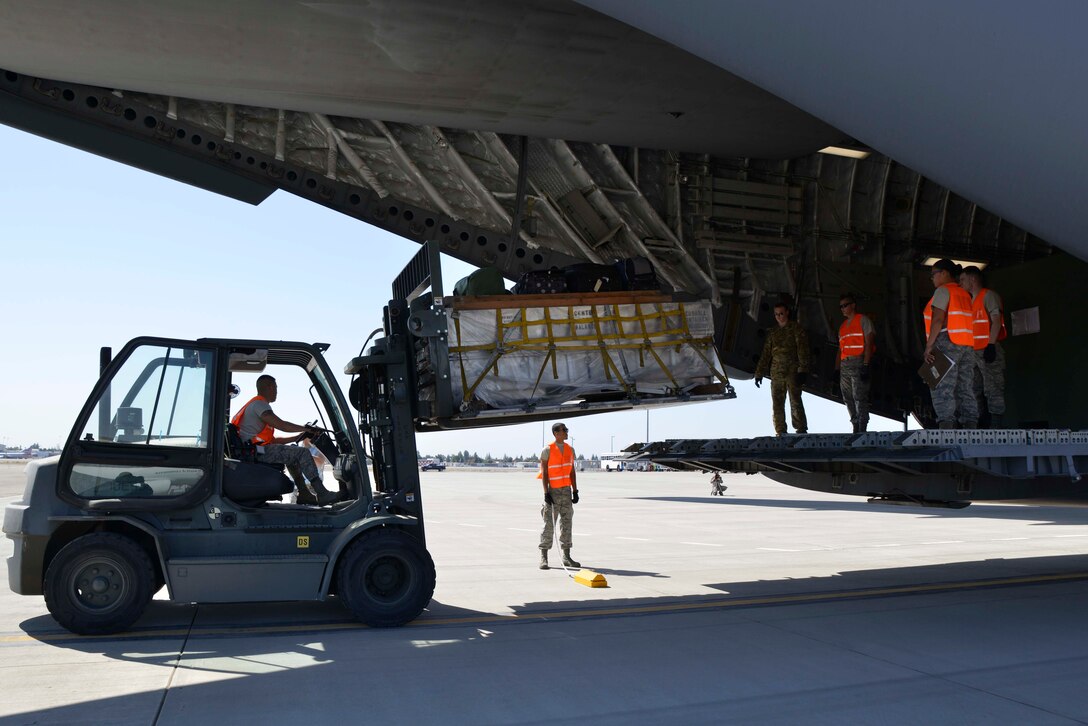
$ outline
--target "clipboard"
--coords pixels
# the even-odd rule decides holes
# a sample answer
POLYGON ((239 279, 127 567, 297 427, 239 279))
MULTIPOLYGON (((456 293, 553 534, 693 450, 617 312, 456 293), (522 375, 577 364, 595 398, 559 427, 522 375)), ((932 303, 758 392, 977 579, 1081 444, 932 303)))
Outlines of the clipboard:
POLYGON ((946 354, 939 350, 933 349, 934 361, 932 364, 923 362, 922 366, 918 370, 918 374, 931 390, 935 389, 954 367, 955 363, 946 354))

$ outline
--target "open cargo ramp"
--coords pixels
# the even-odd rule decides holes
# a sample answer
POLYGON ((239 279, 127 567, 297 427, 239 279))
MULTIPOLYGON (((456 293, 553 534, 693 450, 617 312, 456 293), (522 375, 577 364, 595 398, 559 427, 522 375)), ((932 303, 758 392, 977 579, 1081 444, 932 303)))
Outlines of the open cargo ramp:
POLYGON ((676 440, 647 444, 634 457, 672 468, 754 474, 759 472, 774 480, 800 488, 856 496, 889 502, 925 505, 964 504, 976 500, 1037 499, 1069 503, 1088 502, 1088 439, 1088 431, 999 429, 995 430, 930 430, 852 434, 812 434, 744 439, 676 440))

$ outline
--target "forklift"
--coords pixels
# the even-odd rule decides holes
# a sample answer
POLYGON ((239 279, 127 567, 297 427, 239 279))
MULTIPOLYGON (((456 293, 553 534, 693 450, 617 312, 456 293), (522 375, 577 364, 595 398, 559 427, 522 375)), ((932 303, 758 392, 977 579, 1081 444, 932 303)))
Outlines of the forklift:
MULTIPOLYGON (((8 562, 9 586, 17 594, 42 596, 58 624, 76 634, 107 634, 127 630, 141 617, 153 595, 165 586, 170 602, 212 603, 339 599, 361 622, 374 627, 398 627, 416 618, 431 601, 436 579, 434 563, 427 550, 416 447, 416 430, 489 426, 634 408, 645 402, 630 391, 615 399, 572 406, 528 406, 484 415, 458 403, 452 393, 448 325, 437 244, 427 243, 393 282, 393 297, 384 310, 384 323, 344 369, 352 379, 345 398, 324 356, 328 345, 264 340, 136 338, 114 355, 102 349, 100 378, 83 407, 59 456, 30 463, 23 498, 4 509, 3 531, 16 545, 8 562), (228 423, 230 399, 239 392, 236 374, 304 375, 322 426, 311 441, 330 462, 339 493, 336 503, 321 506, 283 502, 295 485, 277 466, 261 463, 228 423)), ((736 395, 727 385, 719 397, 736 395)), ((683 399, 707 398, 681 393, 683 399)))
POLYGON ((60 456, 30 463, 24 499, 6 506, 2 531, 16 543, 8 565, 10 588, 20 595, 42 595, 56 622, 73 633, 90 635, 123 632, 140 618, 153 595, 165 586, 170 601, 208 603, 338 599, 362 622, 373 627, 396 627, 415 619, 431 600, 437 575, 427 548, 417 465, 412 398, 413 337, 407 333, 407 294, 386 306, 384 334, 367 354, 349 362, 351 410, 324 356, 328 345, 278 341, 207 339, 189 341, 144 336, 128 342, 115 357, 102 350, 101 376, 78 417, 60 456), (329 460, 341 496, 333 505, 317 506, 280 501, 295 485, 279 468, 243 455, 227 424, 234 374, 289 372, 305 375, 325 432, 311 440, 329 460))

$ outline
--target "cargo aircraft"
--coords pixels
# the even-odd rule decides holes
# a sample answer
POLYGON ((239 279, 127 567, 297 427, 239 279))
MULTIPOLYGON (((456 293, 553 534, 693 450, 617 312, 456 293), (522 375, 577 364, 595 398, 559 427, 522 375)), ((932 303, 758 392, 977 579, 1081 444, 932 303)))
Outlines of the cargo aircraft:
MULTIPOLYGON (((923 345, 921 309, 932 292, 926 262, 945 257, 981 265, 1006 302, 1009 385, 1006 420, 1019 429, 1083 429, 1088 394, 1072 385, 1085 354, 1081 327, 1088 253, 1088 147, 1082 134, 1088 95, 1079 92, 1088 68, 1080 36, 1088 6, 1070 1, 1033 6, 972 0, 897 5, 854 1, 729 3, 655 0, 350 0, 328 3, 99 0, 93 3, 0 1, 0 122, 254 205, 280 189, 417 242, 436 240, 446 253, 475 265, 496 267, 511 281, 529 270, 630 257, 648 257, 665 287, 713 300, 718 354, 732 377, 751 377, 776 300, 790 299, 814 346, 807 392, 839 401, 834 374, 840 293, 851 290, 876 322, 879 352, 873 363, 873 413, 933 424, 928 392, 916 374, 923 345)), ((1071 453, 1058 455, 1066 480, 1085 465, 1071 453)), ((975 496, 960 479, 948 480, 962 499, 975 496)), ((721 460, 706 456, 679 463, 719 467, 721 460)), ((852 492, 849 477, 819 487, 852 492)), ((811 474, 795 461, 787 471, 811 474)))

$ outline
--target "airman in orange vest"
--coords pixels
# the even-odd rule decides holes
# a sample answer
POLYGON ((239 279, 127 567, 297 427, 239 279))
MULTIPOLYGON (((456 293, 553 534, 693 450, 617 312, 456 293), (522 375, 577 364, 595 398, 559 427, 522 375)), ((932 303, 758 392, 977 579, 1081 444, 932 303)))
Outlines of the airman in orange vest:
POLYGON ((269 404, 276 401, 278 389, 274 376, 265 374, 260 376, 256 381, 257 395, 251 399, 236 413, 230 422, 237 428, 242 439, 257 445, 257 461, 265 463, 284 464, 295 483, 298 493, 298 503, 322 506, 336 501, 339 495, 325 489, 318 469, 308 448, 287 445, 317 434, 320 430, 313 427, 291 423, 280 418, 272 410, 269 404), (275 437, 275 429, 298 434, 290 437, 275 437), (307 479, 313 492, 306 486, 307 479))
POLYGON ((870 319, 865 315, 857 312, 856 299, 851 293, 841 295, 839 306, 845 319, 839 330, 839 355, 836 360, 836 369, 839 373, 840 392, 849 412, 854 434, 866 431, 869 419, 870 365, 875 346, 873 342, 874 328, 870 319))
POLYGON ((954 365, 931 392, 932 403, 940 428, 976 428, 978 423, 978 409, 973 390, 974 380, 973 352, 974 348, 973 314, 971 296, 956 282, 961 270, 956 263, 948 259, 940 259, 931 267, 931 278, 935 291, 923 313, 926 335, 924 358, 926 363, 933 364, 938 353, 945 355, 954 365))
POLYGON ((973 329, 975 376, 981 381, 982 392, 989 415, 989 427, 1000 428, 1004 425, 1003 419, 1006 408, 1004 392, 1005 384, 1005 355, 1001 343, 1007 336, 1003 313, 1003 303, 998 293, 985 287, 982 272, 977 266, 964 267, 959 283, 972 296, 973 308, 973 329))
POLYGON ((543 481, 544 504, 541 511, 544 526, 540 539, 540 569, 548 569, 548 552, 553 545, 555 521, 559 520, 559 541, 563 556, 562 561, 565 567, 581 567, 580 563, 573 560, 570 553, 572 543, 573 505, 579 501, 575 465, 575 452, 567 442, 568 430, 564 423, 556 423, 551 427, 555 441, 542 451, 540 472, 537 477, 543 481))

